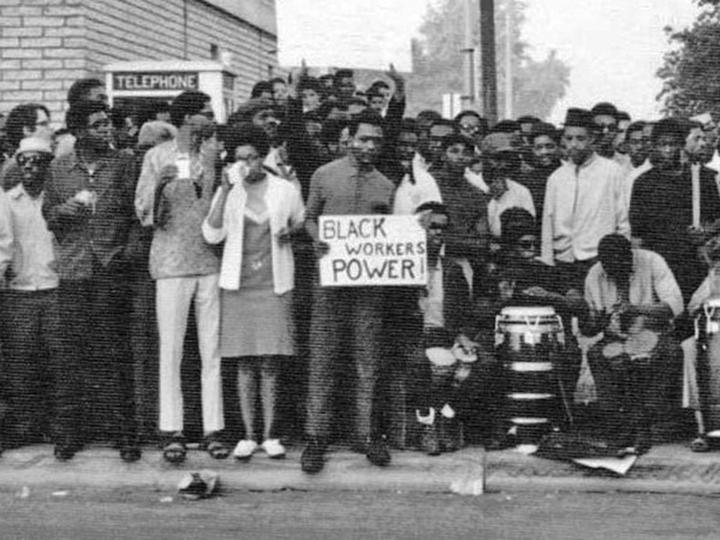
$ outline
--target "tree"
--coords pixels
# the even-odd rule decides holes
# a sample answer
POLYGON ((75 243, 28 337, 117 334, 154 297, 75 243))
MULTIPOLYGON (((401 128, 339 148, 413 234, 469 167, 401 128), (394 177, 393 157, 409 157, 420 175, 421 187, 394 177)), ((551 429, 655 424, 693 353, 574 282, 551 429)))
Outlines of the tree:
MULTIPOLYGON (((461 51, 464 47, 464 15, 463 2, 455 0, 444 0, 434 5, 429 5, 421 30, 422 39, 413 42, 413 74, 407 79, 411 113, 428 108, 440 110, 444 93, 461 93, 463 88, 462 55, 461 51)), ((514 88, 513 100, 515 115, 531 114, 543 118, 550 114, 555 103, 563 97, 569 82, 569 68, 551 51, 544 60, 536 61, 529 55, 528 46, 521 38, 521 29, 525 19, 524 13, 526 6, 525 0, 498 0, 496 7, 496 31, 498 62, 498 85, 499 111, 504 109, 504 90, 505 70, 502 56, 505 52, 505 27, 503 23, 507 6, 512 6, 512 17, 510 26, 512 34, 512 65, 514 88)), ((475 24, 474 45, 479 52, 479 25, 475 24)))
POLYGON ((665 54, 663 66, 657 71, 657 76, 663 80, 663 87, 657 99, 663 102, 663 110, 666 114, 690 116, 703 112, 712 112, 720 115, 720 0, 696 0, 697 4, 704 8, 691 27, 678 31, 668 27, 666 31, 673 48, 665 54))

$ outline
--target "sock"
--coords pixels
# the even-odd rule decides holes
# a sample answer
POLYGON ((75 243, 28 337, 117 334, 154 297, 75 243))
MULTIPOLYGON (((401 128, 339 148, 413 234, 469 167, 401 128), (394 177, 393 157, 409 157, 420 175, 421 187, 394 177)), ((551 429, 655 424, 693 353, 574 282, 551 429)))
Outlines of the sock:
POLYGON ((441 410, 441 412, 442 416, 449 419, 453 419, 455 416, 455 412, 449 404, 445 404, 441 410))
POLYGON ((428 408, 429 412, 426 416, 422 416, 419 410, 416 410, 416 417, 419 423, 430 426, 434 424, 435 416, 435 408, 428 408))

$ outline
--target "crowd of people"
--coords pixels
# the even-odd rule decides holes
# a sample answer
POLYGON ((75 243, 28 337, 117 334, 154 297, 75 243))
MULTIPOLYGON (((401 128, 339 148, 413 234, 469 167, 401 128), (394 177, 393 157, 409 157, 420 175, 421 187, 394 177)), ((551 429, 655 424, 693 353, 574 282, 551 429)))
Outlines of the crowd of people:
MULTIPOLYGON (((5 449, 49 439, 58 460, 69 460, 88 442, 112 440, 126 462, 141 458, 136 387, 150 370, 158 376, 157 431, 165 460, 182 463, 188 452, 181 368, 189 319, 194 319, 201 366, 202 448, 213 457, 246 460, 261 450, 273 459, 285 457, 281 400, 293 401, 307 438, 300 465, 305 473, 319 473, 338 429, 337 387, 350 391, 352 447, 380 467, 389 464, 388 433, 399 381, 406 390, 403 406, 419 448, 433 456, 471 442, 498 449, 539 434, 514 425, 506 401, 511 374, 499 346, 496 317, 506 306, 552 308, 566 329, 562 352, 552 358, 563 398, 550 415, 554 430, 575 429, 572 395, 582 368, 581 342, 597 391, 597 421, 623 450, 641 453, 650 448, 653 423, 680 410, 688 348, 680 345, 693 335, 693 320, 708 299, 720 291, 713 272, 720 258, 717 239, 720 210, 718 132, 710 117, 635 120, 609 103, 569 109, 561 128, 528 115, 491 124, 473 109, 449 119, 431 109, 406 118, 405 80, 393 69, 366 89, 358 88, 351 69, 313 78, 305 67, 291 83, 281 77, 255 84, 250 99, 217 125, 208 94, 191 90, 141 110, 109 109, 101 81, 81 79, 70 88, 63 130, 54 131, 48 108, 32 102, 13 108, 4 119, 0 207, 0 277, 2 281, 1 443, 5 449), (317 228, 321 215, 413 214, 426 231, 428 280, 426 287, 321 287, 316 262, 329 251, 317 228), (237 413, 242 421, 240 440, 228 441, 225 418, 237 413), (286 372, 297 374, 288 387, 286 372)), ((708 442, 702 430, 693 447, 704 451, 708 442)))

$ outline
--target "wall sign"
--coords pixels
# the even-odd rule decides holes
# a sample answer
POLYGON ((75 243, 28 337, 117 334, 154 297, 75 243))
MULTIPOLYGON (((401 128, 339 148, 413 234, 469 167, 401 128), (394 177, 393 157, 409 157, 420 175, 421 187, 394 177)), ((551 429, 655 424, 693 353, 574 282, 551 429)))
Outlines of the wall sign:
POLYGON ((196 90, 199 88, 199 76, 198 72, 118 72, 113 74, 113 89, 119 91, 138 91, 161 90, 175 91, 196 90))

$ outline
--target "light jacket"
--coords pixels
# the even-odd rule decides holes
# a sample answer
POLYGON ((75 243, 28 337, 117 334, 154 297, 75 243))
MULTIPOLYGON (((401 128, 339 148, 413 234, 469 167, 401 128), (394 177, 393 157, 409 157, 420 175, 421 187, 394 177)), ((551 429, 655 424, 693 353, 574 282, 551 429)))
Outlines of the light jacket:
MULTIPOLYGON (((292 183, 273 175, 268 175, 268 186, 264 197, 270 219, 272 264, 274 292, 279 295, 294 289, 294 260, 291 244, 280 244, 277 239, 277 234, 285 227, 294 227, 304 222, 304 208, 300 192, 292 183)), ((223 218, 222 227, 218 229, 211 227, 206 217, 202 225, 203 235, 208 243, 217 244, 225 240, 219 280, 220 288, 228 290, 238 290, 240 286, 243 250, 244 224, 244 216, 247 194, 241 181, 238 181, 228 195, 223 218)), ((220 192, 218 188, 213 199, 210 215, 218 203, 220 192)))

